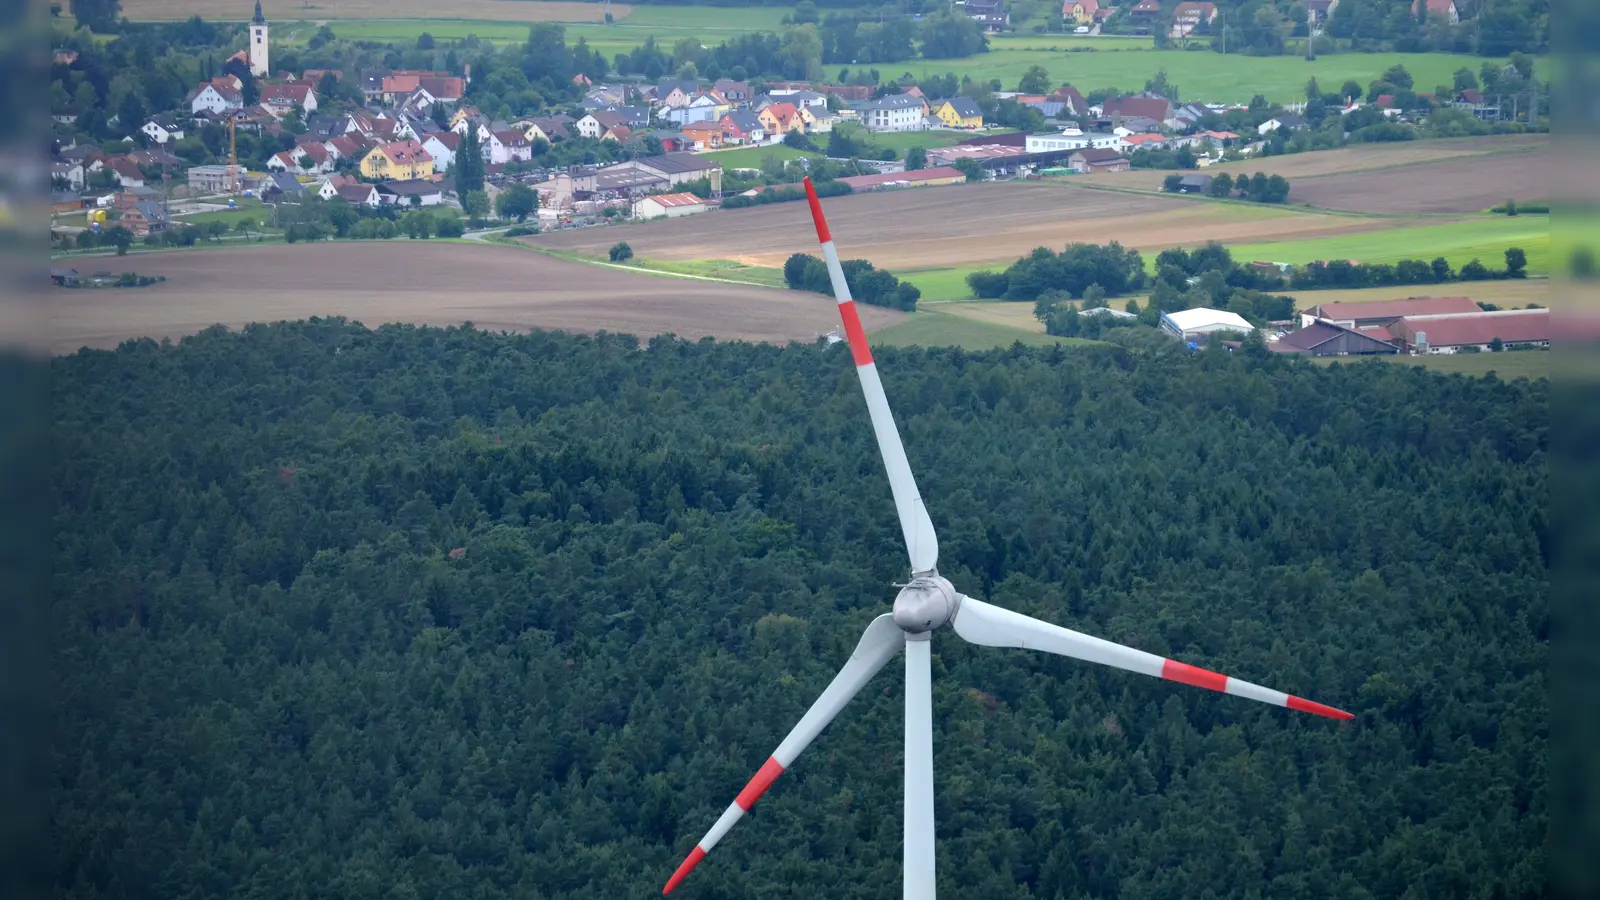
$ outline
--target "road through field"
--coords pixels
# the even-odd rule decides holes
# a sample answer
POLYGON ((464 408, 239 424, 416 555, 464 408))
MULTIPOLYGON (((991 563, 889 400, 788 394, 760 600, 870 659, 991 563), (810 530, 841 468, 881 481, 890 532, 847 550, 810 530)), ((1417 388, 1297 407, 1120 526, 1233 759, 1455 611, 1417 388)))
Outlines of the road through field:
MULTIPOLYGON (((399 322, 445 326, 470 321, 480 328, 499 330, 561 329, 580 332, 613 331, 645 336, 671 332, 682 337, 808 342, 839 326, 833 299, 817 294, 634 273, 567 261, 512 247, 438 242, 392 241, 263 246, 144 254, 119 260, 88 258, 74 262, 81 272, 137 270, 141 274, 166 276, 166 283, 142 289, 54 290, 50 296, 52 348, 66 354, 84 346, 107 348, 133 337, 177 338, 219 323, 231 327, 316 316, 344 316, 371 325, 399 322)), ((863 305, 860 314, 869 331, 904 320, 905 314, 863 305)))
MULTIPOLYGON (((1121 192, 1097 191, 1060 183, 995 183, 914 189, 836 197, 823 201, 842 256, 865 259, 888 269, 921 269, 1012 260, 1041 245, 1059 249, 1069 243, 1121 241, 1124 245, 1144 249, 1200 244, 1206 241, 1242 242, 1327 236, 1392 227, 1387 221, 1121 192)), ((640 258, 668 260, 729 259, 752 265, 780 266, 790 254, 816 252, 815 235, 805 203, 793 202, 615 227, 586 229, 524 239, 539 245, 599 256, 616 241, 627 241, 640 258)))

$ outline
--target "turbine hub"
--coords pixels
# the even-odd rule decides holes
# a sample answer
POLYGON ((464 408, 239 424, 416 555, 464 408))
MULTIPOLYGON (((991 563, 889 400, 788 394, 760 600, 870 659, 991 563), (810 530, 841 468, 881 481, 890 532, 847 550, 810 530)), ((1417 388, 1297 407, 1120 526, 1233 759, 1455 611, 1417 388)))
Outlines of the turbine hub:
POLYGON ((896 624, 904 631, 912 635, 926 634, 948 624, 956 613, 959 596, 949 581, 934 572, 916 574, 901 590, 894 601, 892 613, 896 624))

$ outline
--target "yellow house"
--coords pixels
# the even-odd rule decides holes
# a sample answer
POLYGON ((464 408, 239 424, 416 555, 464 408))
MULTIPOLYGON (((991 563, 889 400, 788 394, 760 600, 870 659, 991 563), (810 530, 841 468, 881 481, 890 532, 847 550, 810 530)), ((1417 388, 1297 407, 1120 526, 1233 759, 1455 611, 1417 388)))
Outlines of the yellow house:
POLYGON ((1064 0, 1062 12, 1064 18, 1072 21, 1080 25, 1092 25, 1099 8, 1098 0, 1064 0))
POLYGON ((983 124, 982 112, 976 101, 966 97, 956 97, 940 102, 933 112, 941 122, 948 127, 959 128, 981 128, 983 124))
POLYGON ((363 176, 372 179, 407 180, 431 177, 434 170, 432 156, 415 139, 381 144, 368 153, 360 162, 360 170, 363 176))

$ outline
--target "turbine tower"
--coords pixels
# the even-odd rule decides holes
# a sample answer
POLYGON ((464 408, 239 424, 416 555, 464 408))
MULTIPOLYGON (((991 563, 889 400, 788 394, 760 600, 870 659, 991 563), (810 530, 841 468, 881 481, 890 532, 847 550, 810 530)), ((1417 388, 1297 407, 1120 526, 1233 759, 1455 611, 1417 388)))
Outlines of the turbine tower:
POLYGON ((669 895, 876 673, 904 648, 905 666, 903 900, 932 900, 935 896, 935 850, 932 741, 931 636, 948 625, 963 639, 980 646, 1037 650, 1169 680, 1334 719, 1352 719, 1348 712, 1034 619, 960 594, 936 570, 938 550, 935 532, 914 479, 814 186, 808 177, 803 182, 851 352, 888 477, 913 572, 894 600, 892 611, 873 620, 844 667, 668 880, 662 893, 669 895))

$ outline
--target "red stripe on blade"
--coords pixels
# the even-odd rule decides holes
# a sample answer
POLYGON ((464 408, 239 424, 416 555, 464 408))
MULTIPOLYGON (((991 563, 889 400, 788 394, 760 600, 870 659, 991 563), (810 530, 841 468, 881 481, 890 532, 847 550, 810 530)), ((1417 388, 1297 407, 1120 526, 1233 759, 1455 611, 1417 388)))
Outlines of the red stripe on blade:
POLYGON ((840 312, 849 345, 855 365, 859 367, 872 363, 872 358, 865 334, 854 301, 840 304, 840 312))
POLYGON ((1219 692, 1225 691, 1228 678, 1224 675, 1169 659, 1164 662, 1162 673, 1163 678, 1219 692))
POLYGON ((1286 704, 1287 708, 1298 711, 1341 720, 1350 720, 1355 717, 1351 713, 1301 698, 1288 695, 1286 704))
POLYGON ((670 894, 692 869, 705 858, 706 852, 697 845, 671 877, 664 888, 663 895, 670 894))
POLYGON ((773 758, 769 758, 736 798, 735 803, 742 809, 748 812, 751 807, 766 791, 771 785, 784 771, 784 767, 773 758))
POLYGON ((831 235, 821 208, 820 200, 810 179, 806 177, 803 181, 809 204, 820 243, 826 243, 831 240, 831 235))

